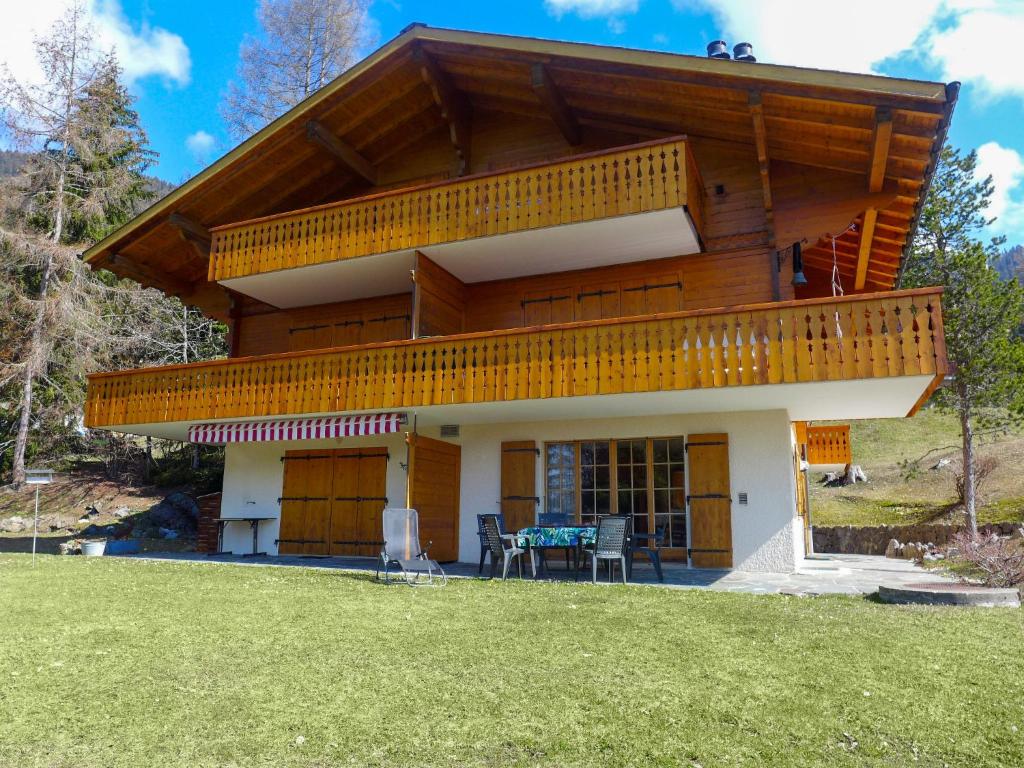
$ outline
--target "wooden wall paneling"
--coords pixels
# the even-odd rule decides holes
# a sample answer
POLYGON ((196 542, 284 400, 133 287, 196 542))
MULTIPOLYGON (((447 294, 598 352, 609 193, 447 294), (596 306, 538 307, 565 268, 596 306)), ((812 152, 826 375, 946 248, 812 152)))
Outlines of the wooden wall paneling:
POLYGON ((523 325, 527 327, 537 325, 570 322, 574 319, 574 297, 573 286, 555 286, 527 292, 522 295, 521 302, 523 313, 523 325))
POLYGON ((464 320, 466 296, 466 286, 457 278, 423 254, 417 251, 414 270, 413 331, 414 338, 455 334, 463 331, 465 326, 464 320))
POLYGON ((368 343, 372 341, 387 341, 411 338, 411 292, 345 302, 264 312, 239 318, 237 357, 368 343))

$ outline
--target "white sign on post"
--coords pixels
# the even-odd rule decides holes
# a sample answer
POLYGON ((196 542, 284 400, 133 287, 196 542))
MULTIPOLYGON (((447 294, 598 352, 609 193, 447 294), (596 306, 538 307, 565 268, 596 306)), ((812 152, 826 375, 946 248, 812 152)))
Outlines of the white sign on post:
POLYGON ((53 480, 53 471, 48 469, 26 469, 26 484, 32 485, 36 485, 35 496, 35 510, 33 526, 32 561, 34 566, 35 562, 37 543, 39 512, 39 486, 51 483, 53 480))

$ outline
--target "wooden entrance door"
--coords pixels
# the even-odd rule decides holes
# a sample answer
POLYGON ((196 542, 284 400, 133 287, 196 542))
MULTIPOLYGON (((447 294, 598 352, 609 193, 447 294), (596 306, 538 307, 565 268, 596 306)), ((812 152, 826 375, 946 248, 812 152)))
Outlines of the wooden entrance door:
POLYGON ((539 504, 536 488, 536 462, 539 451, 534 441, 513 441, 501 443, 501 492, 500 507, 504 518, 506 531, 513 532, 535 524, 537 508, 539 504))
POLYGON ((687 497, 690 517, 690 556, 693 567, 732 568, 731 512, 731 494, 729 474, 728 434, 696 434, 689 437, 686 445, 689 463, 689 493, 687 497))
POLYGON ((339 555, 375 556, 379 554, 382 537, 382 512, 388 502, 386 495, 386 476, 388 453, 385 448, 364 448, 360 449, 340 449, 333 451, 333 490, 331 507, 330 554, 339 555))
POLYGON ((407 438, 410 449, 409 460, 408 507, 417 511, 419 522, 420 545, 425 546, 431 541, 429 552, 432 559, 444 562, 458 560, 459 505, 460 494, 461 446, 412 434, 407 438))
POLYGON ((385 448, 289 451, 285 455, 280 527, 278 550, 280 554, 333 555, 345 554, 375 556, 379 551, 379 545, 359 544, 354 542, 379 542, 382 538, 381 513, 387 502, 385 489, 388 454, 385 448))

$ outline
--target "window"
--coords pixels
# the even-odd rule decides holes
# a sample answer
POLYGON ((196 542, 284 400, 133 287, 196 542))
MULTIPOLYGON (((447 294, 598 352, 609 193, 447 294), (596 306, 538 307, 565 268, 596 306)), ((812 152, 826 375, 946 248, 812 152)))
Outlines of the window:
POLYGON ((574 520, 576 516, 576 444, 570 443, 551 443, 546 446, 546 511, 550 513, 563 514, 574 520))
POLYGON ((664 531, 664 547, 687 548, 687 531, 685 485, 685 439, 681 437, 665 438, 639 438, 624 440, 595 440, 546 444, 546 512, 565 514, 584 525, 595 525, 598 516, 609 514, 629 515, 634 531, 645 532, 660 529, 664 531))
POLYGON ((580 443, 580 519, 583 525, 596 525, 597 516, 612 514, 611 495, 611 441, 589 441, 580 443))
POLYGON ((687 547, 685 484, 684 470, 685 462, 685 440, 681 438, 652 440, 653 458, 654 520, 656 528, 664 529, 664 545, 672 547, 687 547))

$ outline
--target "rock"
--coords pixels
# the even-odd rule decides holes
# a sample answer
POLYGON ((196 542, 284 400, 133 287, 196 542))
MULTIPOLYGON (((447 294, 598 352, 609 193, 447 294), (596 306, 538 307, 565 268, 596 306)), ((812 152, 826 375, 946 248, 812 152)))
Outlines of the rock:
POLYGON ((929 468, 934 471, 940 470, 946 467, 951 463, 951 459, 949 457, 940 459, 937 463, 929 468))
POLYGON ((122 519, 131 515, 132 511, 130 508, 121 506, 112 511, 112 516, 118 519, 122 519))
POLYGON ((101 514, 99 509, 95 504, 86 505, 84 517, 88 518, 94 516, 101 514))
POLYGON ((888 558, 895 558, 899 557, 901 549, 902 548, 900 542, 894 538, 889 541, 885 551, 885 556, 888 558))
POLYGON ((79 518, 77 522, 80 523, 89 523, 90 519, 86 516, 79 518))
POLYGON ((177 539, 179 535, 177 530, 161 527, 157 529, 161 538, 170 540, 177 539))
POLYGON ((1010 534, 1010 539, 1024 539, 1024 526, 1016 525, 1013 529, 1010 534))
POLYGON ((58 549, 60 555, 68 555, 81 554, 81 540, 77 539, 72 539, 60 543, 58 549))
POLYGON ((7 532, 19 532, 24 530, 29 527, 29 522, 20 516, 13 516, 0 521, 0 531, 7 532))
POLYGON ((184 493, 176 492, 168 496, 149 510, 146 515, 153 526, 173 529, 179 531, 196 529, 198 518, 198 506, 192 497, 184 493))
POLYGON ((104 525, 91 524, 80 531, 81 536, 98 537, 109 537, 117 535, 119 525, 112 523, 104 525))

